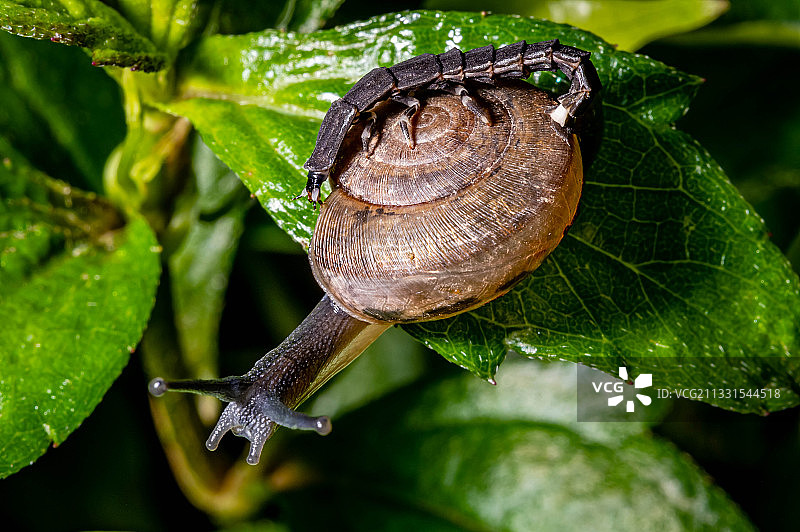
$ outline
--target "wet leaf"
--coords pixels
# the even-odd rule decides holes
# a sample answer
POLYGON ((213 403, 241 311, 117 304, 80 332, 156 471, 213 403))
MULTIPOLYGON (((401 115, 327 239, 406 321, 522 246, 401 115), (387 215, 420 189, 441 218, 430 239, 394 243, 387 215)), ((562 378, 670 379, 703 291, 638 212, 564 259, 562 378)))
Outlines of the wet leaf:
POLYGON ((428 0, 424 4, 425 8, 446 10, 450 9, 475 11, 486 10, 497 13, 525 15, 573 25, 592 32, 617 45, 620 50, 633 51, 656 39, 693 30, 711 22, 727 9, 729 3, 724 0, 655 0, 641 1, 619 0, 593 0, 589 2, 577 2, 573 0, 516 0, 495 2, 482 0, 428 0))
POLYGON ((99 66, 112 65, 150 72, 159 70, 165 66, 166 57, 150 40, 138 33, 122 15, 107 5, 97 0, 59 1, 25 0, 19 1, 1 0, 0 5, 0 28, 13 34, 88 48, 91 53, 93 64, 99 66))
POLYGON ((156 239, 144 220, 133 218, 127 222, 107 203, 92 194, 84 193, 33 170, 0 139, 0 323, 0 444, 0 478, 9 475, 39 458, 49 446, 61 444, 93 410, 121 371, 141 337, 152 306, 160 268, 156 239))
POLYGON ((503 367, 496 388, 464 375, 403 390, 345 417, 325 440, 311 437, 299 440, 283 463, 287 468, 277 473, 284 482, 301 481, 299 488, 281 496, 284 520, 294 530, 315 530, 332 521, 349 530, 509 530, 753 530, 745 517, 687 456, 651 434, 644 426, 633 423, 576 423, 573 408, 575 369, 563 363, 545 364, 516 360, 503 367), (308 512, 308 500, 314 500, 314 512, 308 512))

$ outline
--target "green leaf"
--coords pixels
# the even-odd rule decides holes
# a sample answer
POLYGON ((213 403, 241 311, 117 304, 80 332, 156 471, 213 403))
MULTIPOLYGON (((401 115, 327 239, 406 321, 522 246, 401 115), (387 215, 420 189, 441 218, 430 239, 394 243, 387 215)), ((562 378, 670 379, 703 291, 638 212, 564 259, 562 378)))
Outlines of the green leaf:
POLYGON ((303 153, 310 153, 319 125, 314 121, 254 106, 241 106, 235 103, 208 99, 193 99, 170 104, 169 111, 189 117, 195 127, 199 129, 205 142, 225 164, 234 170, 247 187, 271 213, 278 225, 306 248, 315 222, 316 214, 308 209, 306 205, 291 199, 302 190, 305 180, 302 176, 303 153), (306 146, 305 151, 297 146, 306 146))
POLYGON ((241 34, 256 31, 261 31, 265 28, 309 32, 321 28, 342 4, 344 0, 284 0, 256 3, 246 0, 224 0, 218 4, 209 25, 214 31, 208 33, 233 34, 241 34))
POLYGON ((336 11, 345 0, 288 0, 285 5, 277 24, 274 26, 278 29, 283 29, 294 30, 305 33, 319 29, 336 11))
POLYGON ((729 3, 724 0, 654 0, 642 1, 620 0, 599 0, 577 3, 573 0, 514 0, 510 1, 462 0, 426 0, 424 8, 446 10, 451 9, 480 11, 487 10, 496 13, 525 15, 573 25, 592 32, 617 45, 620 50, 634 51, 656 39, 693 30, 704 26, 715 19, 727 9, 729 3))
POLYGON ((650 434, 643 426, 632 423, 575 423, 574 409, 566 407, 574 397, 575 369, 566 365, 533 363, 516 360, 504 368, 496 388, 464 375, 400 391, 341 420, 327 439, 299 438, 284 461, 284 481, 306 481, 304 488, 281 496, 284 520, 293 531, 318 529, 333 521, 348 530, 617 530, 752 530, 746 518, 687 456, 650 434), (314 500, 314 512, 308 512, 308 500, 314 500))
POLYGON ((116 5, 119 11, 141 35, 148 37, 150 41, 154 43, 159 50, 166 51, 172 56, 182 48, 202 30, 206 23, 212 2, 198 2, 194 0, 153 0, 146 2, 138 0, 119 0, 116 5))
POLYGON ((0 131, 18 151, 31 160, 35 160, 38 167, 52 174, 56 173, 72 183, 99 192, 102 187, 102 173, 107 156, 124 136, 125 123, 119 95, 119 86, 102 71, 91 67, 82 51, 71 47, 59 47, 0 32, 0 112, 0 131))
MULTIPOLYGON (((534 41, 554 38, 591 51, 602 81, 605 121, 604 138, 597 158, 587 172, 579 215, 563 243, 534 275, 505 297, 479 310, 450 319, 406 327, 414 336, 482 378, 491 379, 509 347, 526 354, 579 361, 612 372, 627 364, 631 373, 652 372, 654 381, 667 386, 765 387, 782 389, 779 400, 721 399, 714 404, 741 411, 771 411, 797 404, 798 352, 800 341, 800 282, 776 247, 769 241, 762 222, 705 150, 672 126, 685 112, 701 81, 643 56, 621 52, 588 33, 556 24, 524 18, 457 13, 415 12, 386 16, 309 35, 276 32, 205 39, 187 56, 179 86, 184 99, 167 104, 170 111, 189 117, 221 160, 233 168, 282 228, 303 244, 308 242, 315 215, 305 204, 290 200, 306 183, 301 164, 312 150, 319 121, 330 102, 343 95, 352 83, 376 65, 388 65, 424 52, 440 53, 455 44, 466 50, 489 43, 499 46, 523 39, 534 41), (674 371, 679 358, 718 358, 715 371, 674 371)), ((533 77, 545 89, 565 90, 565 79, 546 73, 533 77)))
MULTIPOLYGON (((800 101, 793 99, 786 100, 779 113, 761 113, 765 94, 776 94, 784 90, 787 80, 783 75, 763 75, 767 72, 780 72, 787 63, 800 62, 800 51, 752 46, 739 48, 734 52, 718 48, 694 49, 690 55, 684 46, 659 45, 658 54, 680 61, 684 58, 686 67, 700 71, 709 81, 698 95, 691 112, 681 122, 681 126, 698 138, 726 171, 732 182, 765 221, 770 233, 770 240, 791 258, 789 247, 800 230, 800 219, 797 215, 797 207, 800 203, 800 101), (754 76, 759 78, 758 90, 752 89, 754 76), (740 109, 739 113, 728 113, 733 108, 740 109), (770 132, 766 134, 754 134, 754 132, 770 132)), ((800 273, 800 262, 793 261, 795 271, 800 273)))
POLYGON ((0 0, 0 28, 13 34, 88 48, 91 52, 93 65, 101 66, 112 65, 150 72, 162 69, 166 62, 166 55, 157 49, 151 41, 137 32, 123 16, 112 8, 97 0, 77 0, 73 1, 51 0, 24 0, 20 1, 0 0))
POLYGON ((143 219, 134 218, 126 224, 109 205, 92 194, 83 193, 34 171, 0 139, 0 323, 0 447, 0 477, 6 476, 33 462, 52 445, 62 444, 71 432, 92 412, 128 360, 142 334, 152 306, 160 268, 155 237, 143 219))
POLYGON ((236 249, 244 227, 244 217, 250 204, 246 191, 236 176, 215 157, 199 140, 195 146, 194 165, 196 172, 196 187, 192 186, 178 198, 173 219, 163 239, 171 248, 168 253, 168 264, 176 327, 183 357, 193 376, 208 378, 217 374, 218 333, 225 292, 236 249))

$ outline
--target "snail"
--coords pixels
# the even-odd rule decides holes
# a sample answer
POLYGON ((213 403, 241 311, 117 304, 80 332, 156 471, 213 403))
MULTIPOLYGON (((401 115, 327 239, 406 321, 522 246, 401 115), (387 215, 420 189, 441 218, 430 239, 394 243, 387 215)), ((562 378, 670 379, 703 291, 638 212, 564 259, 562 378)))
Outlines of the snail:
POLYGON ((391 325, 444 318, 476 308, 504 294, 539 265, 558 244, 575 216, 582 188, 583 168, 577 137, 554 120, 550 113, 560 104, 525 81, 500 80, 469 89, 482 109, 479 113, 465 104, 461 94, 438 91, 417 92, 421 108, 413 124, 414 146, 408 144, 408 114, 400 101, 379 101, 372 110, 382 120, 378 139, 364 146, 365 129, 374 125, 359 122, 349 128, 330 173, 332 192, 321 205, 308 253, 312 271, 326 295, 290 336, 241 376, 210 380, 168 382, 158 377, 150 383, 150 392, 157 397, 168 390, 206 394, 228 402, 205 445, 213 451, 228 430, 251 441, 246 462, 257 464, 263 447, 278 425, 328 434, 332 428, 328 416, 312 417, 293 410, 351 361, 391 325))

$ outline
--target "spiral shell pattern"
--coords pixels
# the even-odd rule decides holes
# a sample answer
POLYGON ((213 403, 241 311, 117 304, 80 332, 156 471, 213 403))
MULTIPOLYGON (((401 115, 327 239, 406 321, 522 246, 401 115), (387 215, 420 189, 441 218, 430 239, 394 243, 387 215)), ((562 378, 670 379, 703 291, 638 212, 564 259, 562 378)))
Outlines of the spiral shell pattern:
POLYGON ((380 137, 371 155, 361 149, 361 124, 351 128, 331 176, 334 187, 321 209, 308 254, 316 279, 333 300, 357 318, 370 322, 415 322, 442 318, 480 306, 502 294, 536 268, 556 246, 575 216, 583 182, 580 152, 576 138, 558 129, 546 112, 557 105, 547 94, 524 82, 511 82, 472 91, 481 106, 490 112, 491 124, 485 124, 461 103, 460 97, 441 93, 417 94, 423 106, 414 124, 415 148, 409 148, 399 126, 402 108, 390 102, 378 109, 380 137))

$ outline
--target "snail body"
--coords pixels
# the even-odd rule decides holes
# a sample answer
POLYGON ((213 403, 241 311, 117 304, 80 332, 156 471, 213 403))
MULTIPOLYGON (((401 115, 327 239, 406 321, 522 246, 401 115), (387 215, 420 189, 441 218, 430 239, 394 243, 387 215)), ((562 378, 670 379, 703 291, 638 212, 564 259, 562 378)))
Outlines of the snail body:
POLYGON ((551 113, 557 102, 526 82, 514 81, 473 90, 489 120, 484 120, 457 95, 439 93, 417 94, 423 104, 414 127, 415 147, 409 147, 403 108, 389 101, 375 110, 385 117, 377 143, 365 150, 358 124, 350 129, 330 175, 334 189, 322 205, 308 254, 314 276, 327 295, 287 339, 263 357, 244 376, 213 380, 168 382, 155 378, 149 387, 154 396, 170 390, 209 394, 229 402, 206 444, 213 451, 228 430, 251 441, 247 462, 257 464, 263 446, 277 424, 327 434, 331 428, 328 417, 309 417, 292 410, 351 361, 392 324, 439 319, 470 310, 505 293, 539 265, 558 244, 575 216, 582 186, 582 163, 577 138, 552 120, 551 113))

